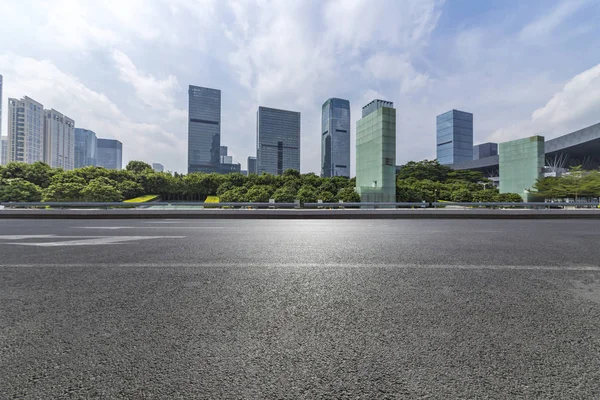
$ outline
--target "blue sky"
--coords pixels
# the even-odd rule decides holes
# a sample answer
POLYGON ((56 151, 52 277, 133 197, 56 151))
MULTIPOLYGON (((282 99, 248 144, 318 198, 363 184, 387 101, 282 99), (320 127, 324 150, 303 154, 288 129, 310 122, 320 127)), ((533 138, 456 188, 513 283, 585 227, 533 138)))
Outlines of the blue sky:
MULTIPOLYGON (((351 101, 353 130, 362 106, 376 97, 393 101, 397 109, 397 163, 435 157, 435 115, 454 108, 474 113, 475 142, 502 141, 539 133, 551 138, 600 121, 600 2, 594 0, 540 1, 399 0, 251 1, 217 0, 73 0, 29 1, 3 3, 0 15, 0 72, 5 80, 2 104, 10 97, 29 96, 74 118, 77 126, 95 130, 99 136, 117 138, 124 143, 124 161, 132 159, 163 163, 168 170, 185 172, 187 153, 187 86, 191 84, 222 89, 222 142, 245 169, 247 156, 255 153, 255 118, 258 105, 302 111, 302 172, 320 172, 320 107, 328 97, 343 97, 351 101)), ((2 123, 6 133, 6 114, 2 123)))

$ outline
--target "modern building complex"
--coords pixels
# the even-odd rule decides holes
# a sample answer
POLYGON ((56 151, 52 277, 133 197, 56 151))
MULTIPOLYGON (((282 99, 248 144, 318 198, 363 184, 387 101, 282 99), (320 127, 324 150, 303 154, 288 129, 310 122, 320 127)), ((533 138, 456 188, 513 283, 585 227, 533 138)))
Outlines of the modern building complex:
POLYGON ((197 172, 220 172, 220 139, 221 117, 221 94, 220 90, 190 85, 188 93, 189 97, 188 142, 188 173, 197 172))
POLYGON ((301 121, 301 114, 297 112, 264 107, 259 107, 257 114, 257 173, 261 174, 264 172, 275 175, 281 175, 286 169, 292 169, 300 171, 300 143, 301 121))
POLYGON ((88 166, 97 166, 97 138, 95 132, 87 129, 75 128, 74 132, 75 136, 74 168, 80 168, 88 166))
POLYGON ((257 159, 253 156, 249 156, 247 159, 247 170, 248 174, 255 174, 257 173, 256 164, 257 159))
POLYGON ((483 158, 494 156, 498 154, 498 144, 489 142, 473 146, 473 160, 477 160, 483 158))
POLYGON ((360 195, 362 202, 396 202, 396 111, 393 107, 393 103, 381 100, 374 100, 362 108, 362 119, 357 121, 356 132, 356 190, 360 195))
POLYGON ((499 153, 500 193, 516 193, 522 196, 524 201, 532 201, 534 194, 532 188, 538 179, 543 176, 544 162, 545 155, 544 146, 544 137, 540 136, 533 136, 526 138, 500 143, 499 153))
POLYGON ((8 138, 7 136, 3 136, 1 137, 0 138, 0 165, 6 165, 8 162, 8 138))
POLYGON ((466 161, 473 160, 473 114, 456 110, 452 110, 437 116, 437 159, 440 164, 452 164, 466 161))
MULTIPOLYGON (((572 166, 582 165, 585 170, 596 169, 600 167, 600 123, 540 143, 540 136, 534 136, 536 144, 528 144, 532 147, 535 147, 536 151, 543 151, 543 156, 541 164, 544 174, 553 175, 566 170, 572 166)), ((535 163, 531 162, 517 164, 517 168, 528 168, 528 171, 519 173, 530 178, 523 178, 519 184, 515 183, 514 175, 511 171, 510 164, 514 162, 510 154, 501 154, 507 149, 515 154, 514 146, 505 147, 505 143, 499 143, 498 148, 498 154, 473 160, 453 164, 448 166, 456 170, 473 170, 482 172, 485 176, 496 182, 500 182, 500 189, 501 193, 510 192, 522 194, 532 186, 530 177, 539 175, 540 164, 538 158, 535 163), (511 174, 512 178, 504 178, 503 174, 511 174)), ((535 194, 529 193, 529 199, 535 194)), ((532 139, 526 137, 525 142, 532 139)))
POLYGON ((110 169, 122 170, 122 144, 120 141, 112 139, 105 139, 97 138, 97 166, 102 167, 110 169))
POLYGON ((334 98, 330 98, 322 105, 321 152, 321 176, 326 177, 341 176, 350 177, 350 104, 348 100, 334 98))
POLYGON ((164 166, 162 164, 158 163, 152 163, 152 169, 156 172, 164 172, 164 166))
POLYGON ((70 170, 74 169, 75 139, 74 128, 75 122, 68 117, 53 109, 49 110, 44 110, 44 162, 54 168, 61 168, 66 170, 70 170))
POLYGON ((18 162, 33 163, 37 161, 44 161, 44 110, 42 104, 26 96, 21 99, 9 98, 8 105, 8 162, 18 162))

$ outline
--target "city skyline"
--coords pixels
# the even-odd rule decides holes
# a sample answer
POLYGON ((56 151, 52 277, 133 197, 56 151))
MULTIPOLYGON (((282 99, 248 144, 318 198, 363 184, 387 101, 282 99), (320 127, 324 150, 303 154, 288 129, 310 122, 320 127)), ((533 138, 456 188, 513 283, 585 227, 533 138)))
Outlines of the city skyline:
MULTIPOLYGON (((540 133, 548 139, 595 123, 600 102, 600 65, 592 50, 600 45, 599 27, 594 23, 600 4, 592 1, 466 2, 454 6, 437 0, 407 1, 304 3, 241 4, 233 8, 228 2, 207 1, 202 13, 183 2, 148 1, 139 19, 140 9, 128 4, 116 10, 105 4, 82 3, 75 7, 39 5, 39 10, 27 15, 40 30, 39 41, 33 42, 25 35, 19 19, 29 11, 27 5, 16 3, 3 10, 0 23, 15 34, 0 39, 0 72, 4 77, 2 132, 6 133, 7 98, 27 96, 51 106, 102 136, 123 141, 125 162, 134 158, 150 162, 160 158, 167 170, 186 172, 187 126, 187 84, 219 88, 223 94, 222 132, 234 158, 244 164, 255 148, 255 111, 259 104, 302 112, 302 172, 321 172, 320 138, 321 112, 319 105, 332 96, 351 101, 351 143, 355 143, 355 124, 360 116, 360 105, 375 97, 394 101, 398 110, 398 164, 413 159, 435 159, 435 116, 453 108, 468 110, 476 115, 474 144, 505 141, 540 133), (67 10, 76 24, 56 24, 67 10), (338 29, 329 23, 341 15, 345 22, 338 29), (347 27, 362 25, 360 36, 347 27), (224 25, 228 35, 218 34, 224 25)), ((356 156, 351 145, 351 161, 356 156)))

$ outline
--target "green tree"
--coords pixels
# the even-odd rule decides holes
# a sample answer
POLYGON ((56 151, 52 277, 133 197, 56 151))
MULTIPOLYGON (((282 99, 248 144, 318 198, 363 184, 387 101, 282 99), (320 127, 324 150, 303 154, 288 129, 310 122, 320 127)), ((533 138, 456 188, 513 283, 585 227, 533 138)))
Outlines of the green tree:
POLYGON ((219 196, 219 202, 246 202, 247 200, 246 196, 247 190, 245 187, 235 187, 225 192, 219 196))
POLYGON ((436 182, 442 182, 446 180, 448 175, 451 171, 449 167, 442 165, 441 166, 437 160, 425 160, 417 162, 411 161, 404 165, 400 166, 399 170, 397 174, 397 179, 403 180, 412 178, 418 180, 428 180, 436 182))
POLYGON ((85 187, 84 183, 65 181, 67 182, 59 182, 53 183, 47 188, 43 190, 43 201, 48 202, 70 202, 81 201, 83 200, 83 196, 82 192, 85 187))
POLYGON ((497 194, 497 191, 492 189, 488 189, 479 191, 473 193, 473 197, 472 201, 477 202, 494 202, 497 194))
POLYGON ((123 200, 123 196, 116 186, 116 183, 105 177, 101 177, 92 180, 82 191, 82 195, 86 201, 99 202, 118 202, 123 200))
POLYGON ((121 193, 124 199, 132 199, 144 195, 145 191, 142 185, 136 182, 132 181, 124 181, 116 184, 117 190, 121 193))
POLYGON ((296 198, 296 194, 297 192, 292 188, 288 186, 283 186, 279 188, 273 193, 272 197, 275 201, 280 203, 285 202, 293 202, 296 198))
POLYGON ((147 163, 140 161, 130 161, 127 165, 125 169, 136 174, 141 174, 145 172, 149 172, 152 171, 152 167, 147 163))
POLYGON ((37 202, 41 201, 42 193, 42 189, 38 186, 21 178, 14 178, 12 179, 0 180, 0 202, 37 202))
POLYGON ((252 202, 268 202, 273 191, 271 187, 266 185, 258 185, 250 188, 246 194, 247 201, 252 202))
POLYGON ((401 186, 397 186, 396 191, 396 202, 418 202, 422 201, 422 198, 418 192, 414 190, 409 187, 401 186))
POLYGON ((42 188, 45 188, 49 186, 51 177, 59 170, 57 169, 53 169, 47 164, 38 161, 32 164, 29 164, 21 162, 14 162, 8 163, 5 167, 0 170, 0 179, 10 179, 21 178, 42 188))
POLYGON ((297 197, 303 205, 305 203, 316 202, 317 200, 317 192, 315 188, 311 185, 306 185, 306 184, 298 190, 297 197))
POLYGON ((353 187, 344 187, 338 191, 337 196, 338 200, 340 200, 344 202, 349 202, 351 203, 356 202, 360 202, 360 196, 353 187))
POLYGON ((460 188, 462 189, 457 190, 452 193, 452 200, 456 202, 470 202, 474 199, 473 198, 472 192, 465 188, 460 188))
POLYGON ((332 193, 329 191, 319 191, 317 194, 317 199, 320 200, 321 200, 326 203, 329 202, 335 202, 336 200, 336 196, 332 193))
POLYGON ((494 201, 497 202, 523 202, 523 201, 522 197, 518 194, 514 193, 500 193, 498 194, 497 194, 494 201))

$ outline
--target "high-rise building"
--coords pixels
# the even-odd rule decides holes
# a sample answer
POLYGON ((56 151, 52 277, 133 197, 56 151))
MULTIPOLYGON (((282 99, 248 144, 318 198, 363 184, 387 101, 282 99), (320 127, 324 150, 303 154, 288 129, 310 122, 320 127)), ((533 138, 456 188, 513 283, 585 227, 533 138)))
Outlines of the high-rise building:
POLYGON ((437 160, 441 165, 452 164, 473 160, 473 114, 457 110, 451 110, 443 114, 437 116, 437 160))
POLYGON ((321 177, 341 176, 350 177, 350 105, 348 100, 334 98, 330 98, 322 105, 321 154, 321 177))
POLYGON ((158 163, 152 163, 152 169, 156 172, 164 172, 164 166, 162 164, 158 163))
POLYGON ((275 175, 281 175, 285 170, 290 169, 300 171, 300 147, 301 125, 301 116, 300 112, 289 111, 264 107, 259 107, 257 114, 257 173, 260 174, 264 172, 275 175))
POLYGON ((8 138, 7 136, 3 136, 1 137, 0 138, 0 165, 6 165, 8 162, 8 138))
POLYGON ((489 143, 485 143, 473 146, 473 160, 477 160, 483 158, 494 156, 498 154, 498 143, 487 142, 489 143))
POLYGON ((396 112, 391 101, 374 100, 362 108, 362 119, 357 121, 356 134, 356 190, 360 195, 362 202, 396 202, 396 112))
POLYGON ((220 168, 220 132, 221 110, 221 94, 220 90, 201 87, 190 85, 188 93, 189 99, 188 140, 188 173, 199 172, 219 172, 220 168))
POLYGON ((247 168, 248 174, 256 174, 257 172, 257 168, 256 170, 257 164, 257 158, 253 156, 249 156, 247 160, 247 168))
POLYGON ((122 170, 122 144, 120 141, 112 139, 105 139, 97 138, 97 166, 102 167, 110 169, 122 170))
POLYGON ((52 109, 50 110, 44 110, 44 162, 54 168, 61 168, 65 170, 70 170, 74 169, 75 139, 74 134, 74 121, 56 110, 52 109))
POLYGON ((31 163, 44 160, 44 110, 42 104, 26 96, 21 99, 9 98, 8 105, 8 162, 18 161, 19 162, 31 163))
POLYGON ((75 128, 75 143, 74 166, 76 168, 80 168, 88 166, 97 166, 97 138, 95 132, 87 129, 75 128))
MULTIPOLYGON (((2 138, 3 137, 2 132, 2 126, 3 128, 2 119, 3 114, 2 116, 3 92, 3 77, 4 76, 0 75, 0 138, 2 138)), ((3 162, 3 159, 0 159, 0 162, 3 162)))
POLYGON ((545 141, 543 136, 533 136, 527 138, 515 140, 499 144, 499 166, 500 182, 499 187, 500 193, 516 193, 522 196, 524 201, 532 201, 534 197, 534 193, 533 187, 538 179, 543 177, 543 171, 545 163, 545 141))

